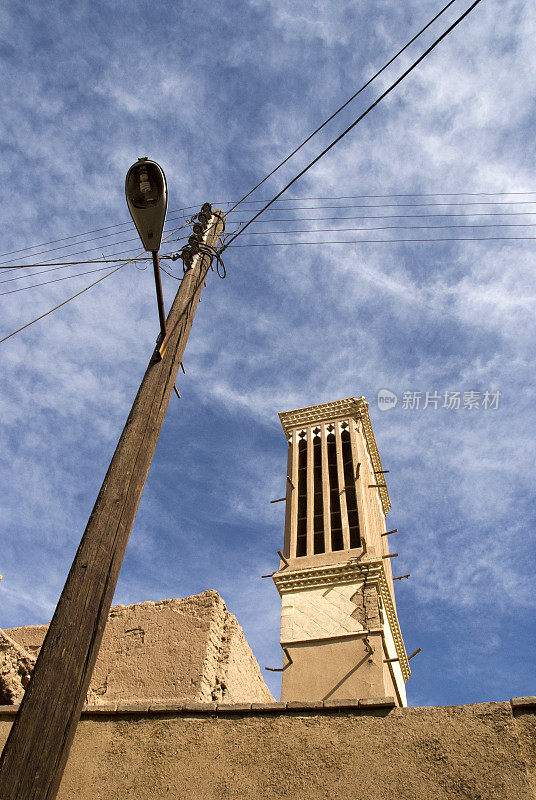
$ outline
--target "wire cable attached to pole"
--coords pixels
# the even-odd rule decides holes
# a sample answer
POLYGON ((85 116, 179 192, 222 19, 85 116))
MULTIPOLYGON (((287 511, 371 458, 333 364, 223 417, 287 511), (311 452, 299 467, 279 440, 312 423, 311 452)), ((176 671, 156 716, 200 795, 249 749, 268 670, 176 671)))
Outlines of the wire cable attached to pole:
POLYGON ((451 0, 416 34, 380 69, 356 92, 297 147, 264 178, 236 203, 227 213, 231 213, 234 209, 252 194, 273 175, 297 153, 318 133, 345 108, 379 76, 446 11, 456 0, 451 0))
POLYGON ((271 200, 258 212, 233 236, 219 249, 220 254, 250 225, 270 206, 339 142, 413 71, 457 25, 459 25, 482 0, 474 0, 470 7, 450 25, 413 63, 399 78, 395 81, 349 126, 303 169, 271 200))
MULTIPOLYGON (((86 292, 91 288, 117 272, 143 255, 146 251, 142 251, 109 272, 102 276, 80 291, 71 296, 54 307, 50 309, 1 339, 0 344, 4 342, 52 313, 86 292)), ((177 229, 168 234, 164 239, 164 241, 170 237, 177 229)))

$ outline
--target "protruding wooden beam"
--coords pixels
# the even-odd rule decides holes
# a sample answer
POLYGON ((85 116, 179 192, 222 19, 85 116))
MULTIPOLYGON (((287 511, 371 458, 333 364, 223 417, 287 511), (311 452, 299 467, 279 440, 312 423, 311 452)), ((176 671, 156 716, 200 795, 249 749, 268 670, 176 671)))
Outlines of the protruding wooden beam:
POLYGON ((287 648, 283 647, 283 652, 287 658, 287 663, 283 667, 279 668, 264 667, 265 670, 270 671, 277 672, 281 672, 293 663, 293 661, 287 648))

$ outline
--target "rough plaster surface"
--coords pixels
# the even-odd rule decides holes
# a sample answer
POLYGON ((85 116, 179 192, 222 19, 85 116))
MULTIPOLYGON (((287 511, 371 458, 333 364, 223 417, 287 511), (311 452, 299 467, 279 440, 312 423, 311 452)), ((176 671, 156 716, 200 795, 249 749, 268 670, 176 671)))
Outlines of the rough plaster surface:
MULTIPOLYGON (((235 617, 227 611, 225 604, 216 591, 210 590, 191 597, 112 607, 90 685, 89 702, 115 702, 150 698, 200 701, 251 702, 269 702, 273 699, 261 675, 259 667, 235 617)), ((46 625, 10 629, 7 633, 32 656, 36 657, 46 632, 46 625)))
MULTIPOLYGON (((535 709, 513 713, 509 703, 488 703, 465 706, 425 708, 397 708, 387 712, 350 713, 304 712, 216 716, 149 715, 82 717, 57 800, 216 800, 235 798, 255 800, 357 800, 453 800, 535 800, 534 778, 536 723, 535 709)), ((10 722, 0 716, 0 745, 6 738, 10 722)))
POLYGON ((328 639, 313 642, 289 643, 286 648, 293 662, 284 669, 281 696, 282 701, 298 701, 304 699, 315 701, 322 701, 330 699, 350 699, 395 696, 392 681, 387 680, 389 672, 383 662, 384 657, 381 634, 377 632, 366 637, 362 636, 328 639))
POLYGON ((35 661, 35 657, 30 654, 5 632, 0 630, 0 699, 2 703, 11 704, 20 702, 30 678, 35 661))

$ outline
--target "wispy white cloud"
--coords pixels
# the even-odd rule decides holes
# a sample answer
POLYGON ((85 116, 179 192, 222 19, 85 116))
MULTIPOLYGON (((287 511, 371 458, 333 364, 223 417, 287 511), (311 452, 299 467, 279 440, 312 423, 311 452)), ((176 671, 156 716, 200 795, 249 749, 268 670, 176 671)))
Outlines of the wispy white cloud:
MULTIPOLYGON (((473 242, 228 249, 228 280, 211 282, 201 302, 185 358, 187 375, 178 377, 183 401, 173 398, 127 554, 115 599, 126 602, 218 588, 243 625, 262 662, 278 665, 278 594, 257 576, 272 569, 283 534, 283 508, 267 501, 281 495, 287 449, 276 411, 352 395, 367 396, 383 459, 389 464, 393 527, 400 527, 400 561, 413 580, 398 589, 402 627, 428 651, 426 667, 416 668, 411 690, 418 701, 457 702, 464 674, 467 700, 485 690, 523 695, 527 674, 504 671, 503 646, 513 604, 533 630, 532 465, 534 327, 533 242, 473 242), (377 411, 376 392, 384 387, 397 391, 501 390, 499 411, 377 411), (452 630, 475 671, 466 673, 436 631, 452 630), (432 690, 426 674, 448 673, 451 658, 459 683, 432 690)), ((162 8, 147 27, 141 4, 58 3, 41 8, 15 3, 4 11, 2 138, 7 148, 2 252, 128 221, 122 190, 126 169, 140 154, 154 157, 166 167, 172 208, 239 197, 355 90, 388 57, 436 12, 435 3, 314 3, 313 9, 290 3, 213 4, 201 14, 179 6, 162 8)), ((151 272, 129 267, 2 346, 3 377, 0 402, 3 467, 1 626, 44 621, 51 613, 158 331, 151 272)), ((533 97, 535 9, 522 1, 481 5, 402 86, 293 189, 294 196, 316 197, 421 192, 534 191, 533 97)), ((89 282, 85 277, 0 298, 3 334, 43 312, 89 282)), ((311 158, 421 51, 418 44, 262 189, 267 197, 311 158)), ((275 217, 425 214, 499 210, 494 206, 303 210, 275 217)), ((134 238, 116 250, 138 247, 131 228, 120 228, 126 234, 49 253, 72 253, 94 245, 93 257, 114 240, 134 238)), ((420 218, 419 225, 467 223, 471 220, 453 216, 420 218)), ((266 229, 339 226, 321 221, 264 225, 266 229)), ((410 225, 412 220, 357 220, 346 226, 410 225)), ((416 199, 347 200, 347 204, 415 203, 416 199)), ((344 238, 388 238, 388 230, 372 234, 347 233, 344 238)), ((528 228, 503 228, 504 235, 533 235, 528 228)), ((517 217, 482 217, 478 222, 519 221, 517 217)), ((420 238, 422 233, 399 230, 394 238, 420 238)), ((164 275, 168 303, 176 285, 164 275)), ((473 235, 464 229, 449 229, 445 236, 473 235)), ((418 202, 447 202, 450 198, 420 198, 418 202)), ((529 654, 528 637, 517 644, 529 654)))

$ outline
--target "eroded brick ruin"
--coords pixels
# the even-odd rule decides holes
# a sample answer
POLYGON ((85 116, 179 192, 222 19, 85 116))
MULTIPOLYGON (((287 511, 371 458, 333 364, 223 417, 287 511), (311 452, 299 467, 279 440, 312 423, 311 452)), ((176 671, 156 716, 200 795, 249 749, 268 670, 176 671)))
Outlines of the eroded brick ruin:
MULTIPOLYGON (((191 597, 115 606, 111 610, 88 693, 88 702, 94 704, 151 698, 212 702, 273 701, 272 697, 262 677, 255 658, 234 615, 229 613, 223 600, 216 591, 210 590, 191 597)), ((20 702, 48 626, 40 625, 8 629, 0 634, 0 688, 3 704, 20 702)))

